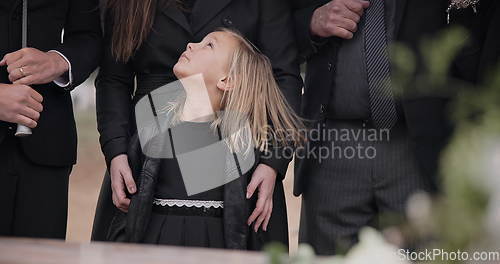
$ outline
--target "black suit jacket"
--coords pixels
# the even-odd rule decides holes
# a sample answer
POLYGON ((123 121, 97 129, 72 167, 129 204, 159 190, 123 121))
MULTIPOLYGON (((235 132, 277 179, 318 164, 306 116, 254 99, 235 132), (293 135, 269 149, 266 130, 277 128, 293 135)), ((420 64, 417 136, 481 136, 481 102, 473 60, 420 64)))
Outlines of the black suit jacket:
POLYGON ((455 10, 451 15, 451 24, 461 26, 468 30, 470 35, 467 45, 459 54, 454 62, 452 70, 453 77, 475 84, 479 84, 487 80, 488 75, 498 70, 500 53, 500 34, 498 33, 500 29, 500 6, 499 1, 493 0, 481 0, 475 14, 472 9, 460 10, 455 10))
MULTIPOLYGON (((209 33, 221 27, 235 28, 242 33, 270 58, 275 75, 282 92, 293 107, 298 107, 302 85, 297 58, 292 19, 288 3, 283 0, 214 0, 206 1, 199 0, 191 14, 191 25, 181 11, 173 5, 166 6, 159 4, 151 33, 145 42, 128 63, 117 62, 111 55, 110 34, 105 34, 106 48, 99 75, 96 82, 97 96, 97 115, 101 146, 108 165, 115 156, 126 153, 129 139, 135 129, 133 110, 135 103, 144 95, 166 83, 177 80, 171 70, 189 42, 198 42, 209 33), (138 80, 137 90, 134 91, 134 77, 138 80)), ((290 160, 283 159, 264 159, 263 162, 276 169, 283 178, 290 160)), ((108 15, 105 32, 110 33, 112 22, 108 15)))
MULTIPOLYGON (((44 51, 57 50, 66 56, 71 63, 73 78, 73 85, 65 89, 51 83, 33 86, 44 98, 43 104, 44 108, 39 119, 37 128, 33 129, 33 135, 20 139, 23 150, 30 160, 37 164, 53 166, 67 166, 76 163, 76 153, 77 139, 70 90, 83 82, 96 67, 99 60, 101 41, 98 4, 98 0, 29 0, 28 5, 28 46, 44 51), (61 43, 61 34, 64 29, 64 43, 61 43)), ((21 49, 22 10, 22 0, 1 0, 0 5, 0 56, 21 49)), ((8 127, 16 128, 15 124, 0 123, 0 140, 5 137, 8 127)), ((0 83, 10 83, 6 67, 1 67, 0 72, 0 83)))
MULTIPOLYGON (((304 96, 302 98, 301 111, 304 117, 310 120, 320 120, 325 117, 334 75, 337 48, 341 40, 333 37, 319 44, 311 39, 310 28, 310 23, 313 12, 316 8, 328 2, 327 0, 318 1, 292 0, 294 7, 294 16, 296 28, 296 35, 302 60, 307 62, 304 96)), ((439 156, 442 149, 446 144, 452 130, 452 126, 447 114, 447 109, 450 98, 438 95, 434 96, 406 96, 403 100, 402 104, 409 132, 414 144, 414 148, 421 171, 427 177, 435 190, 437 186, 436 176, 439 156)), ((396 0, 395 40, 407 45, 415 51, 423 38, 432 36, 446 27, 446 9, 448 4, 448 0, 396 0)), ((302 193, 308 169, 305 162, 297 162, 294 192, 297 196, 302 193)))

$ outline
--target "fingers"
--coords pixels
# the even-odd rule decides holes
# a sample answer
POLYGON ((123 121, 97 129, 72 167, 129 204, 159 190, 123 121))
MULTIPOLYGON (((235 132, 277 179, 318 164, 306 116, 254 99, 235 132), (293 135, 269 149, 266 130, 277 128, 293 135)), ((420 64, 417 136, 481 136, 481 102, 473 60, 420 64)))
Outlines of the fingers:
POLYGON ((125 196, 117 196, 118 200, 118 204, 117 208, 124 212, 128 212, 128 211, 130 204, 130 199, 125 196))
POLYGON ((271 198, 266 200, 262 199, 263 202, 259 204, 259 201, 257 204, 256 208, 253 213, 250 217, 248 223, 248 225, 252 225, 250 224, 255 220, 255 223, 253 228, 254 232, 257 232, 260 226, 265 231, 267 231, 267 227, 269 223, 272 213, 273 206, 273 202, 271 198), (254 217, 258 217, 257 218, 256 221, 254 217))
MULTIPOLYGON (((36 102, 41 103, 43 102, 43 98, 42 95, 35 90, 34 89, 30 89, 30 94, 31 98, 35 100, 36 102)), ((42 111, 41 109, 40 111, 42 111)))
POLYGON ((327 30, 327 34, 332 35, 346 39, 351 39, 358 28, 357 23, 353 19, 357 19, 357 15, 355 13, 349 12, 351 17, 353 17, 354 18, 352 19, 343 17, 344 16, 333 16, 330 21, 327 25, 326 30, 327 30))
POLYGON ((9 80, 13 83, 20 79, 29 75, 31 75, 28 73, 29 69, 25 66, 29 64, 25 58, 26 57, 20 57, 20 58, 14 61, 7 61, 7 71, 9 74, 9 80))
POLYGON ((21 72, 19 67, 16 71, 11 71, 13 72, 9 73, 8 77, 11 83, 13 83, 17 80, 23 77, 24 76, 21 72))
POLYGON ((254 193, 257 188, 261 183, 262 182, 262 178, 260 177, 256 177, 255 171, 250 182, 247 187, 247 191, 246 198, 248 199, 252 197, 254 193))
POLYGON ((338 27, 339 27, 344 29, 352 33, 354 33, 356 32, 358 28, 357 23, 352 20, 344 18, 340 19, 339 18, 338 27))
POLYGON ((130 203, 130 199, 127 198, 123 192, 123 195, 116 193, 116 195, 113 191, 113 203, 117 208, 123 212, 128 212, 128 210, 130 203))
MULTIPOLYGON (((23 102, 22 103, 30 109, 39 113, 43 111, 43 106, 41 103, 43 102, 43 98, 41 94, 40 94, 35 90, 28 86, 21 86, 14 88, 16 89, 25 89, 25 98, 23 102)), ((38 118, 34 120, 37 121, 39 117, 39 115, 38 114, 38 118)), ((29 118, 34 117, 32 116, 28 116, 29 118)))
POLYGON ((258 187, 258 197, 257 201, 256 206, 249 218, 248 218, 247 223, 249 226, 255 221, 254 230, 257 231, 260 226, 264 223, 269 216, 269 212, 272 211, 272 202, 273 196, 274 186, 276 179, 276 173, 274 169, 264 164, 260 164, 257 168, 252 176, 252 179, 250 183, 247 188, 247 197, 251 197, 258 187))
POLYGON ((32 76, 33 69, 29 66, 20 66, 14 68, 9 72, 9 76, 8 77, 11 82, 15 84, 19 84, 30 85, 30 84, 24 82, 22 83, 19 82, 19 80, 27 77, 32 76))
POLYGON ((41 84, 41 83, 36 81, 36 76, 34 75, 31 75, 18 79, 12 82, 14 84, 30 85, 37 84, 41 84))
POLYGON ((69 69, 68 63, 58 54, 50 52, 45 52, 32 48, 25 48, 10 54, 7 54, 4 58, 4 64, 7 65, 7 70, 9 74, 9 79, 12 83, 28 85, 37 84, 43 84, 51 82, 69 69))
MULTIPOLYGON (((36 73, 36 68, 33 66, 26 66, 28 65, 32 65, 32 60, 31 60, 29 55, 27 55, 22 57, 15 61, 7 62, 8 68, 7 66, 7 71, 9 74, 8 78, 12 83, 28 85, 33 84, 32 82, 27 82, 25 79, 23 82, 19 82, 19 80, 28 76, 31 76, 35 71, 36 73)), ((32 79, 33 77, 29 78, 32 79)))
POLYGON ((263 224, 263 230, 266 231, 267 231, 267 229, 272 213, 273 207, 273 203, 271 198, 270 203, 270 205, 268 209, 267 215, 263 224))
POLYGON ((353 32, 350 31, 346 29, 339 27, 335 27, 332 31, 332 35, 345 39, 352 39, 354 35, 353 32))
POLYGON ((18 108, 18 112, 17 123, 22 124, 31 128, 37 127, 37 122, 40 117, 40 112, 43 111, 43 107, 41 103, 36 100, 43 100, 43 97, 37 92, 28 86, 19 86, 12 89, 20 89, 22 92, 21 98, 19 102, 21 106, 18 108))
POLYGON ((117 208, 121 211, 126 213, 128 212, 128 208, 130 204, 130 199, 126 198, 124 198, 124 199, 113 193, 112 200, 113 198, 113 203, 116 207, 117 208))
POLYGON ((33 129, 34 128, 37 126, 37 122, 23 115, 19 114, 14 118, 14 122, 18 124, 20 124, 33 129))
POLYGON ((113 202, 117 208, 126 213, 130 204, 130 199, 126 196, 125 190, 128 190, 129 193, 135 193, 136 188, 135 183, 133 179, 130 167, 128 164, 128 160, 127 155, 122 154, 115 157, 111 162, 110 170, 111 176, 111 185, 113 192, 113 202))
POLYGON ((111 172, 111 177, 112 183, 111 185, 113 193, 113 202, 115 206, 119 209, 124 212, 128 212, 128 207, 130 203, 130 200, 126 197, 125 190, 124 182, 122 176, 118 170, 113 172, 111 172))
POLYGON ((14 62, 18 60, 23 57, 23 52, 22 50, 18 50, 18 51, 6 54, 3 58, 0 64, 2 66, 9 65, 14 62))
POLYGON ((16 80, 11 83, 15 84, 30 85, 36 84, 40 84, 47 83, 43 81, 36 75, 32 74, 27 76, 26 76, 16 80))
POLYGON ((31 97, 28 100, 27 105, 29 108, 39 113, 43 111, 43 105, 31 97))
POLYGON ((347 19, 352 21, 352 22, 356 23, 356 24, 360 22, 361 17, 362 16, 358 14, 349 10, 346 10, 346 11, 342 16, 347 19))
POLYGON ((7 71, 10 73, 19 73, 19 68, 20 68, 29 64, 29 62, 23 57, 21 57, 21 58, 15 61, 8 64, 7 71))
POLYGON ((345 1, 345 6, 351 11, 359 15, 360 16, 362 16, 364 12, 364 9, 368 7, 369 6, 369 2, 367 1, 355 0, 357 1, 345 1))
POLYGON ((329 37, 334 36, 345 39, 349 39, 353 38, 354 34, 358 29, 358 24, 365 10, 368 6, 370 2, 359 0, 335 0, 319 8, 315 11, 311 20, 311 30, 312 34, 322 37, 329 37))
POLYGON ((125 185, 127 189, 130 194, 134 194, 136 191, 136 185, 134 180, 132 174, 130 167, 127 163, 126 166, 125 165, 123 169, 122 167, 121 173, 123 177, 125 185))
POLYGON ((40 113, 29 107, 23 107, 20 111, 20 113, 21 115, 26 117, 36 122, 37 121, 39 120, 40 114, 40 113))
POLYGON ((267 199, 263 198, 265 197, 259 197, 258 201, 257 199, 256 207, 248 219, 247 224, 248 225, 250 225, 261 215, 265 208, 266 202, 267 199))
POLYGON ((253 227, 254 232, 257 232, 259 228, 264 221, 267 217, 267 214, 269 210, 269 202, 268 199, 265 203, 264 208, 262 211, 262 212, 258 217, 254 225, 254 229, 253 227))
POLYGON ((364 9, 368 8, 370 6, 370 2, 369 1, 365 1, 361 0, 359 1, 361 2, 364 9))

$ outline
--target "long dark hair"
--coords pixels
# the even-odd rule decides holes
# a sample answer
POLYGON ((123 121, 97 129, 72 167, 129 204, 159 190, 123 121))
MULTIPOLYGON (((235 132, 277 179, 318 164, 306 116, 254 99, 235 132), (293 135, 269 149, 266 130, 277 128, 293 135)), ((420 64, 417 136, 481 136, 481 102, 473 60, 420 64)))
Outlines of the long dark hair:
POLYGON ((138 49, 148 36, 152 28, 156 10, 158 4, 166 5, 175 4, 180 4, 183 0, 107 0, 105 8, 110 12, 105 12, 111 16, 112 26, 112 33, 111 46, 113 56, 118 60, 124 62, 128 61, 133 54, 138 49))

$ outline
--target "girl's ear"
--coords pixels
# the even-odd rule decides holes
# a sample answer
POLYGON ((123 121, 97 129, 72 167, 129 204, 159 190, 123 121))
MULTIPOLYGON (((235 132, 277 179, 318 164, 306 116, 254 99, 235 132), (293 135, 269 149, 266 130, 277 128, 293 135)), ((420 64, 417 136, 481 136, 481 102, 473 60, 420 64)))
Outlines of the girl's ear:
POLYGON ((217 88, 223 91, 228 91, 232 89, 232 83, 231 79, 227 76, 226 76, 223 78, 218 80, 217 84, 217 88))

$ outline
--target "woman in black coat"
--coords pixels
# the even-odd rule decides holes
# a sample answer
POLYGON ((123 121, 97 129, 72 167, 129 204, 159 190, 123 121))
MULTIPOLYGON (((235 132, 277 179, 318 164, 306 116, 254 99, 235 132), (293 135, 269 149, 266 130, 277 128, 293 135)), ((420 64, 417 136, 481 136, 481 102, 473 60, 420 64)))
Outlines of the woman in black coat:
MULTIPOLYGON (((117 209, 112 202, 123 211, 127 210, 130 201, 120 189, 127 187, 127 193, 135 193, 135 186, 128 163, 127 151, 131 136, 135 133, 134 106, 138 100, 153 90, 176 79, 172 72, 172 68, 189 42, 199 42, 204 36, 220 27, 228 27, 236 29, 258 46, 261 51, 270 58, 275 76, 281 90, 291 106, 297 109, 302 85, 296 60, 293 27, 288 6, 286 1, 251 0, 167 1, 122 0, 109 2, 106 14, 105 39, 106 46, 100 73, 96 82, 98 128, 101 136, 100 141, 111 176, 106 175, 101 193, 94 223, 93 240, 105 240, 110 222, 117 209), (110 178, 115 191, 111 193, 110 178), (133 22, 123 20, 128 17, 133 22), (138 34, 126 33, 131 31, 138 34)), ((278 157, 261 157, 259 166, 252 176, 260 183, 273 178, 273 173, 278 174, 272 198, 267 198, 266 203, 272 203, 272 215, 269 220, 269 231, 264 233, 264 241, 279 241, 288 245, 288 236, 285 199, 281 181, 284 177, 289 160, 278 157)), ((263 189, 259 189, 259 195, 266 193, 263 189)), ((257 218, 257 222, 261 223, 263 219, 257 218)))

